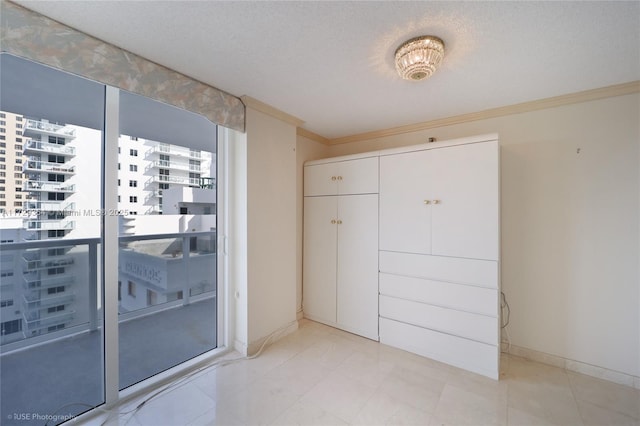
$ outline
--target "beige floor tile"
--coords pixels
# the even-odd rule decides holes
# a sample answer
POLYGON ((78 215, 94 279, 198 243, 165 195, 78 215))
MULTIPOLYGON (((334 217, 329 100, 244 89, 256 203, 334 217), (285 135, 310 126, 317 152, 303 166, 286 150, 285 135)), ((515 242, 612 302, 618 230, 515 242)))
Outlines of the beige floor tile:
POLYGON ((345 339, 334 335, 328 335, 319 338, 317 342, 297 354, 291 361, 307 361, 321 368, 334 369, 343 362, 357 350, 357 345, 353 344, 345 339))
POLYGON ((289 390, 282 387, 282 383, 278 383, 263 379, 255 382, 250 385, 245 389, 232 395, 220 395, 217 402, 221 413, 228 418, 238 419, 241 423, 247 425, 268 424, 272 422, 299 399, 300 396, 289 390))
POLYGON ((327 376, 331 371, 330 369, 317 365, 312 361, 302 358, 295 357, 286 362, 265 375, 261 380, 271 381, 281 387, 301 396, 307 392, 327 376))
POLYGON ((385 425, 387 421, 401 409, 410 407, 400 399, 377 390, 371 397, 351 422, 352 425, 363 426, 378 426, 385 425))
POLYGON ((285 426, 294 425, 325 426, 336 426, 349 425, 347 423, 317 406, 301 402, 297 402, 278 417, 272 424, 285 426))
POLYGON ((317 406, 338 417, 347 422, 351 422, 369 399, 375 393, 375 388, 359 381, 334 372, 321 381, 302 397, 300 401, 306 403, 317 406))
POLYGON ((186 384, 161 395, 145 403, 135 414, 134 418, 142 425, 170 426, 181 425, 186 425, 192 422, 199 417, 216 406, 216 402, 197 387, 190 384, 186 384))
POLYGON ((388 395, 414 408, 430 413, 434 411, 445 385, 444 382, 417 374, 408 374, 408 370, 399 371, 395 371, 387 377, 385 381, 380 384, 378 388, 378 392, 388 395))
POLYGON ((448 425, 506 425, 507 417, 507 403, 506 396, 502 397, 496 397, 492 395, 482 395, 459 388, 450 384, 446 384, 443 391, 434 413, 434 419, 448 425))
POLYGON ((636 426, 640 425, 640 421, 615 411, 600 407, 591 403, 582 401, 578 401, 578 407, 585 426, 600 426, 604 425, 611 426, 636 426))
POLYGON ((553 424, 545 419, 529 413, 519 410, 515 408, 508 407, 507 412, 507 424, 510 426, 552 426, 553 424))
MULTIPOLYGON (((127 402, 110 413, 98 415, 83 424, 96 425, 160 426, 247 425, 262 424, 287 425, 441 425, 579 426, 640 425, 640 391, 609 382, 509 355, 501 355, 501 381, 496 381, 308 320, 302 320, 297 331, 267 346, 260 357, 211 368, 175 382, 173 387, 147 403, 135 413, 131 410, 156 391, 127 402)), ((224 358, 240 357, 238 353, 229 353, 224 358)))
POLYGON ((187 425, 190 426, 243 426, 246 424, 239 419, 232 416, 229 410, 225 410, 224 407, 217 407, 206 412, 197 418, 192 422, 187 425))
POLYGON ((401 407, 385 424, 388 426, 404 425, 409 426, 424 426, 429 425, 432 415, 426 412, 416 409, 412 407, 401 407))
POLYGON ((572 389, 578 401, 583 401, 591 403, 603 408, 620 413, 640 421, 640 390, 584 375, 570 372, 568 375, 572 389))
POLYGON ((375 388, 387 378, 395 366, 393 363, 380 358, 377 353, 359 351, 352 354, 346 359, 336 368, 335 372, 359 381, 375 388))
POLYGON ((511 381, 508 385, 508 407, 545 419, 547 422, 558 425, 581 425, 582 421, 578 409, 575 398, 569 387, 561 385, 552 381, 548 382, 538 379, 534 382, 524 381, 511 381))

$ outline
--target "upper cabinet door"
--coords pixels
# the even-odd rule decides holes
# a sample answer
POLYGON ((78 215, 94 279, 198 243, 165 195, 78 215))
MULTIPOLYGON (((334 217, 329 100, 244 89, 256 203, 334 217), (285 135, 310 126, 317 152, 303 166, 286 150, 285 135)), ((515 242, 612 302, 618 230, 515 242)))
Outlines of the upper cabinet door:
POLYGON ((434 183, 431 194, 432 217, 431 252, 435 255, 494 260, 498 260, 499 240, 499 150, 497 141, 493 141, 431 150, 430 173, 434 183))
POLYGON ((412 152, 385 156, 380 157, 380 250, 427 254, 431 254, 431 203, 432 183, 429 172, 431 159, 429 150, 412 152))
POLYGON ((324 164, 304 166, 304 196, 310 196, 336 195, 338 190, 338 182, 337 178, 338 174, 338 163, 328 163, 324 164))
POLYGON ((378 182, 379 162, 378 157, 344 161, 338 163, 338 194, 342 195, 359 194, 378 193, 378 182))
POLYGON ((340 195, 378 193, 378 158, 376 157, 366 158, 305 166, 304 185, 304 196, 340 195))

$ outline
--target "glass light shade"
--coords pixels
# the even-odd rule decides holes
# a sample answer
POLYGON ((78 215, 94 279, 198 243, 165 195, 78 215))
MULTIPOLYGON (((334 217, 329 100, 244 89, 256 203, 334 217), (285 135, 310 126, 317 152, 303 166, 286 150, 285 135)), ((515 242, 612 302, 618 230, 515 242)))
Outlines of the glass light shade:
POLYGON ((442 62, 444 55, 444 43, 440 38, 433 36, 421 36, 409 40, 400 46, 395 53, 395 60, 396 68, 399 74, 403 79, 412 80, 422 80, 431 76, 442 62))

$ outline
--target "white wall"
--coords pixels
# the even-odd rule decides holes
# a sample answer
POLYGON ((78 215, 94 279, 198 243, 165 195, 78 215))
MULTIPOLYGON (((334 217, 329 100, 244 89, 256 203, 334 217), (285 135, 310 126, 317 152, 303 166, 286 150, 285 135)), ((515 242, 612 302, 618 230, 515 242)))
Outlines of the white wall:
POLYGON ((297 185, 296 193, 297 198, 296 215, 297 220, 296 233, 297 237, 296 246, 297 258, 296 262, 297 266, 296 275, 296 307, 299 317, 301 317, 302 309, 302 280, 303 234, 303 223, 304 187, 303 183, 304 173, 304 162, 307 161, 329 157, 329 147, 326 145, 302 136, 298 136, 296 145, 297 163, 296 167, 297 175, 296 181, 297 185))
POLYGON ((502 287, 511 308, 510 333, 513 345, 640 377, 640 308, 639 251, 640 233, 639 116, 640 94, 633 94, 398 135, 329 147, 329 157, 426 142, 430 136, 441 140, 495 132, 499 132, 501 145, 502 287))
POLYGON ((227 318, 229 318, 228 330, 230 338, 230 342, 238 352, 246 355, 248 347, 247 284, 247 245, 248 241, 247 232, 247 135, 233 130, 224 129, 228 139, 228 165, 226 169, 228 181, 227 203, 221 207, 227 208, 226 218, 228 225, 228 270, 229 312, 227 318))
POLYGON ((246 114, 247 162, 247 307, 247 337, 250 347, 280 328, 293 325, 296 318, 296 126, 247 106, 246 114))

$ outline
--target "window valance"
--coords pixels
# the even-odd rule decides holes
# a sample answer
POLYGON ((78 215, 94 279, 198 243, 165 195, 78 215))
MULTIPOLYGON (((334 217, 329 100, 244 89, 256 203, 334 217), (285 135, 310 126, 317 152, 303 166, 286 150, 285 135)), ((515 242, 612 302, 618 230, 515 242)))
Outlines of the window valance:
POLYGON ((8 1, 1 1, 0 47, 2 51, 85 77, 89 79, 125 90, 200 114, 215 123, 226 127, 245 132, 245 107, 239 98, 107 43, 8 1))

